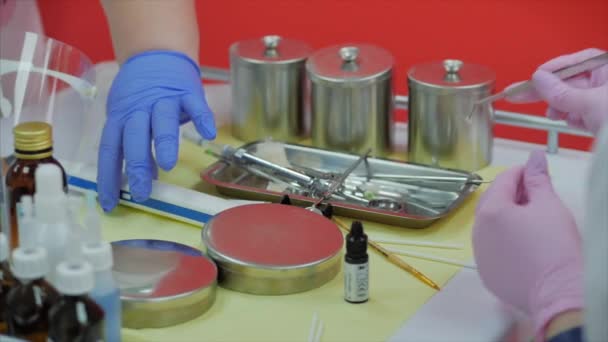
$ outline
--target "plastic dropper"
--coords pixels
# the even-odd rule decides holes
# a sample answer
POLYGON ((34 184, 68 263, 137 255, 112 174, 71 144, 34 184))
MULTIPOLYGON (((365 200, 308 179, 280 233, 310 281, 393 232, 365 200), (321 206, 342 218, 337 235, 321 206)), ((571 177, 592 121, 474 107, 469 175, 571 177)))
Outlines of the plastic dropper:
POLYGON ((101 231, 101 219, 98 211, 94 193, 90 192, 87 195, 87 212, 85 218, 86 231, 84 243, 82 245, 82 252, 87 261, 92 265, 95 273, 95 286, 89 295, 103 308, 105 315, 105 336, 108 341, 120 341, 121 319, 121 309, 120 292, 112 274, 113 260, 112 248, 110 243, 103 241, 101 231))
POLYGON ((64 261, 73 262, 80 262, 85 258, 82 254, 81 246, 83 238, 83 230, 79 220, 80 214, 80 209, 82 206, 83 201, 81 197, 75 196, 68 196, 68 208, 70 216, 70 231, 65 249, 64 261))
POLYGON ((21 197, 20 206, 21 212, 21 216, 19 220, 19 236, 20 246, 27 248, 33 248, 38 246, 37 238, 38 234, 35 220, 34 215, 34 207, 33 200, 32 196, 25 195, 21 197))
POLYGON ((101 219, 99 214, 97 210, 97 205, 94 193, 90 192, 86 196, 87 208, 85 217, 84 221, 85 229, 84 243, 87 244, 98 243, 102 241, 101 228, 101 219))

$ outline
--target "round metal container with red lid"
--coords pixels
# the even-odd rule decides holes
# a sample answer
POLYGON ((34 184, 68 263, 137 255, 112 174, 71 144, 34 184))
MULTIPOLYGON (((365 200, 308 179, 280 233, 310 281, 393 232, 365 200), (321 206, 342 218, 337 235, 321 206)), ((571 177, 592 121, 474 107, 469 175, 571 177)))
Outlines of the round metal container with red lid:
POLYGON ((320 215, 299 207, 278 204, 253 204, 237 207, 224 211, 213 218, 205 227, 202 233, 202 239, 208 255, 217 263, 219 271, 219 286, 241 292, 262 295, 282 295, 307 291, 321 286, 333 279, 340 270, 343 241, 343 236, 338 227, 330 220, 320 215))
POLYGON ((160 328, 180 324, 198 317, 207 312, 215 302, 218 270, 214 262, 197 249, 171 241, 140 239, 115 241, 111 244, 114 262, 112 273, 119 288, 122 305, 122 326, 133 329, 160 328))

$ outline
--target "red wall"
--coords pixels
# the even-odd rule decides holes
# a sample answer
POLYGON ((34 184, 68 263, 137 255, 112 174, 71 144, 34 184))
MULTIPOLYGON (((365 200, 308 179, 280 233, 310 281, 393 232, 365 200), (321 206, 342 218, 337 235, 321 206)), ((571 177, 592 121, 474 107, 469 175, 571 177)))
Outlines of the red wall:
MULTIPOLYGON (((316 48, 351 41, 377 44, 391 51, 397 59, 397 90, 404 95, 407 91, 406 76, 408 67, 415 63, 452 58, 487 65, 497 72, 497 85, 500 89, 514 81, 527 79, 536 66, 552 57, 590 47, 608 49, 608 1, 602 0, 322 0, 198 0, 197 4, 201 33, 201 64, 228 67, 228 47, 232 42, 272 33, 307 41, 316 48)), ((96 62, 112 58, 111 44, 101 7, 98 0, 38 0, 48 35, 79 47, 96 62)), ((537 131, 497 126, 497 136, 536 142, 546 142, 546 134, 537 131)), ((496 108, 543 115, 545 104, 513 105, 498 101, 496 108)), ((561 136, 561 146, 585 149, 589 147, 589 139, 561 136)))

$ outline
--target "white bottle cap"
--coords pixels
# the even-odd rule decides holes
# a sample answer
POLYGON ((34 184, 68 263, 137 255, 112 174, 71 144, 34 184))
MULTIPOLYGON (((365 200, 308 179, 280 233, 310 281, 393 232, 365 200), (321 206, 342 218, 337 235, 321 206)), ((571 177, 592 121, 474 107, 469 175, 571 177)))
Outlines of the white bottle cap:
POLYGON ((83 295, 89 293, 94 287, 94 276, 92 267, 88 262, 80 261, 65 261, 67 262, 62 262, 57 266, 56 273, 56 283, 55 281, 56 288, 61 294, 68 295, 83 295))
POLYGON ((48 273, 48 265, 47 258, 48 258, 46 250, 42 248, 24 248, 20 247, 13 251, 11 268, 15 277, 21 280, 32 280, 42 278, 48 273))
POLYGON ((9 256, 9 251, 8 240, 4 234, 0 232, 0 262, 3 262, 7 260, 9 256))
POLYGON ((101 241, 99 242, 85 243, 82 248, 83 253, 86 259, 91 265, 95 272, 104 271, 112 269, 113 265, 113 259, 112 248, 110 244, 106 242, 101 241))
POLYGON ((37 220, 44 223, 52 223, 66 220, 68 211, 67 204, 67 197, 64 191, 64 182, 62 170, 57 165, 51 164, 42 164, 36 169, 35 178, 36 192, 34 196, 35 212, 37 220))

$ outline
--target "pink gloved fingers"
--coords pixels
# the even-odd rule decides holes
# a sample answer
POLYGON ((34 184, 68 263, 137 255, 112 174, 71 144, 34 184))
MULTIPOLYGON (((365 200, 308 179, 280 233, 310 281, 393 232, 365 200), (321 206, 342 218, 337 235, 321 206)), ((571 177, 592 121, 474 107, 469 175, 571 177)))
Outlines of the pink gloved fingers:
POLYGON ((553 120, 566 120, 568 116, 568 113, 556 110, 556 109, 549 107, 547 108, 546 115, 547 117, 553 120))
POLYGON ((605 65, 593 71, 591 75, 590 82, 590 87, 597 87, 608 84, 608 65, 605 65))
POLYGON ((523 171, 523 179, 522 183, 523 187, 520 200, 518 204, 522 205, 526 204, 530 201, 539 200, 539 197, 553 191, 553 189, 548 172, 548 167, 546 157, 544 151, 540 150, 536 150, 531 153, 523 171))
POLYGON ((595 48, 591 48, 569 54, 557 57, 539 66, 539 69, 551 72, 583 61, 601 54, 605 52, 605 51, 595 48))
POLYGON ((567 118, 567 122, 569 126, 576 128, 583 129, 585 128, 585 124, 580 114, 574 113, 570 113, 567 118))
POLYGON ((559 111, 568 112, 574 112, 583 113, 587 111, 588 104, 590 103, 587 90, 573 87, 560 79, 555 75, 549 72, 541 70, 537 70, 533 75, 532 79, 534 83, 537 92, 550 106, 559 111))
POLYGON ((518 190, 523 174, 523 167, 514 167, 498 175, 486 191, 480 197, 476 210, 477 213, 490 209, 496 206, 501 207, 506 207, 505 206, 516 202, 518 195, 518 190))

